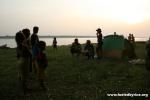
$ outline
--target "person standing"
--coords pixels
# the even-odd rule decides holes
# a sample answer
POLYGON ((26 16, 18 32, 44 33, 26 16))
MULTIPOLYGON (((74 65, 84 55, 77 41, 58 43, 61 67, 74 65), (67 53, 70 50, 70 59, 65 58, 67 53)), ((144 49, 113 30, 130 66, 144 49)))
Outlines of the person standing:
POLYGON ((131 52, 130 50, 131 56, 130 54, 129 58, 132 59, 136 58, 135 47, 136 46, 135 43, 135 38, 133 34, 129 34, 129 37, 131 38, 128 39, 131 45, 131 52))
POLYGON ((150 37, 146 44, 146 64, 145 65, 147 70, 150 71, 150 37))
POLYGON ((97 34, 97 43, 98 41, 96 48, 97 57, 100 58, 102 57, 102 43, 103 45, 102 36, 102 32, 100 28, 99 28, 95 31, 97 31, 96 36, 97 34))
POLYGON ((56 49, 57 49, 57 42, 56 37, 54 37, 53 42, 53 48, 56 49))
POLYGON ((45 48, 46 50, 46 43, 44 41, 40 41, 39 44, 39 46, 41 50, 38 55, 37 57, 38 69, 37 74, 40 85, 44 90, 46 88, 44 83, 46 75, 45 77, 45 71, 48 65, 48 61, 45 53, 44 52, 45 48))
POLYGON ((133 35, 129 34, 128 39, 129 42, 131 42, 132 38, 132 36, 133 35))
POLYGON ((37 56, 40 51, 39 44, 39 39, 37 33, 38 35, 39 27, 35 26, 33 28, 33 35, 32 33, 31 38, 32 52, 32 67, 34 70, 36 74, 38 66, 37 61, 37 56))
POLYGON ((28 87, 29 83, 28 85, 29 72, 31 65, 31 57, 30 46, 31 48, 30 43, 30 30, 28 29, 23 29, 23 30, 17 33, 16 34, 15 38, 17 45, 17 54, 18 62, 19 72, 19 76, 21 80, 24 92, 25 94, 28 89, 28 87))
POLYGON ((135 38, 133 34, 131 34, 131 43, 135 44, 133 43, 135 43, 135 38))

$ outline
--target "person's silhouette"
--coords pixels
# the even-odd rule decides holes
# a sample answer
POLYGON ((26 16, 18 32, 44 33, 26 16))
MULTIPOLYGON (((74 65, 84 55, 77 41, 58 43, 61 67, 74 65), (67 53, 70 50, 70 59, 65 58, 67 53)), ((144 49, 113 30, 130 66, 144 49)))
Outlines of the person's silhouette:
POLYGON ((103 45, 102 36, 102 32, 100 28, 99 28, 95 31, 97 31, 96 36, 97 34, 97 43, 98 41, 96 49, 97 57, 100 58, 102 57, 102 43, 103 45))
POLYGON ((33 35, 32 33, 31 38, 32 52, 32 65, 36 74, 37 71, 37 66, 38 68, 37 61, 37 56, 40 51, 39 44, 39 39, 37 34, 39 30, 39 27, 35 26, 34 28, 33 26, 33 35))

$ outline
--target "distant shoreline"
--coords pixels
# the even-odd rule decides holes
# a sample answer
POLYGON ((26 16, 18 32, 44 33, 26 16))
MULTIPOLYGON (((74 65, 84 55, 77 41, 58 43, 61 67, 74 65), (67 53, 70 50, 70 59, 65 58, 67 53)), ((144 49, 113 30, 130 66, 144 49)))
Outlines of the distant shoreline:
MULTIPOLYGON (((97 36, 77 36, 65 35, 61 35, 59 36, 39 36, 39 38, 50 38, 50 39, 55 37, 58 38, 97 38, 97 36)), ((15 39, 15 36, 0 36, 0 39, 15 39)), ((135 41, 138 42, 146 42, 147 40, 148 39, 144 40, 142 39, 144 37, 139 38, 141 37, 137 37, 137 39, 135 36, 135 41), (141 39, 143 40, 138 40, 141 39)))
MULTIPOLYGON (((96 38, 96 36, 71 36, 67 35, 64 35, 60 36, 39 36, 39 38, 55 38, 53 37, 60 38, 96 38)), ((14 39, 16 37, 14 36, 0 36, 0 39, 14 39)))

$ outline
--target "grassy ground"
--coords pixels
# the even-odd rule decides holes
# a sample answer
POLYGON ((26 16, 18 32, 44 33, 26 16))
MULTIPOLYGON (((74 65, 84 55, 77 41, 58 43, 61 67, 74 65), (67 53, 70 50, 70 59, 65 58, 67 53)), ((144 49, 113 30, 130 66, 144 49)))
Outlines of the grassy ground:
MULTIPOLYGON (((39 88, 38 83, 35 78, 31 82, 34 88, 32 98, 24 97, 17 75, 18 69, 16 66, 17 64, 16 53, 15 49, 0 49, 0 96, 1 100, 26 100, 24 99, 31 100, 141 100, 150 99, 143 97, 135 97, 137 98, 129 97, 108 97, 107 94, 108 93, 145 93, 150 95, 150 81, 149 74, 146 70, 144 65, 134 65, 130 64, 125 60, 104 59, 100 60, 94 59, 96 60, 88 60, 83 57, 76 58, 71 56, 69 50, 69 46, 60 46, 57 51, 54 51, 52 47, 47 47, 46 52, 48 57, 49 65, 47 69, 47 83, 49 88, 49 92, 43 93, 39 88), (47 93, 48 93, 49 97, 47 97, 47 93)), ((139 59, 145 59, 145 44, 141 43, 136 43, 136 53, 139 59)))

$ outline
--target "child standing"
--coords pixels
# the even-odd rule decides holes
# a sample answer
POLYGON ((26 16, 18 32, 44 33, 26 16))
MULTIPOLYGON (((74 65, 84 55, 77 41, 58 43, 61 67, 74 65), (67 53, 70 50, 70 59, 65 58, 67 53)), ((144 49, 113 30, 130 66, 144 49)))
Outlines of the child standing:
POLYGON ((46 55, 44 52, 44 51, 46 47, 46 43, 43 41, 39 41, 39 45, 40 51, 37 57, 38 69, 38 73, 37 71, 38 77, 38 79, 42 88, 45 88, 44 82, 45 76, 45 72, 46 68, 48 65, 48 63, 46 55))

